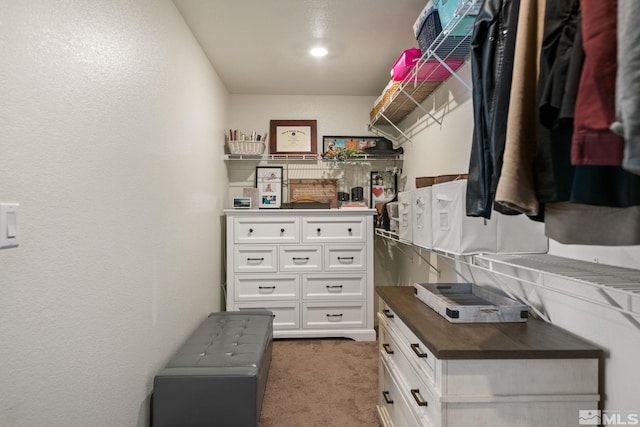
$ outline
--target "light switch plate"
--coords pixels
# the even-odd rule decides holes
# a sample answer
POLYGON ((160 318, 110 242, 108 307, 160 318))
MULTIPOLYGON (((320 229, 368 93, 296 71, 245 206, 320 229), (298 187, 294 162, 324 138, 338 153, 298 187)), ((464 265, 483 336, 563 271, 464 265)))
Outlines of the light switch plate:
POLYGON ((19 203, 0 203, 0 249, 3 248, 17 247, 19 244, 19 235, 18 212, 19 203))

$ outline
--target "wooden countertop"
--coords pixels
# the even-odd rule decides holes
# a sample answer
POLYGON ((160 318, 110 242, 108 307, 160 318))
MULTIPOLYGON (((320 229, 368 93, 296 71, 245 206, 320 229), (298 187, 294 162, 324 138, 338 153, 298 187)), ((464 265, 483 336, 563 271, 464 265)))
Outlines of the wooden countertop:
POLYGON ((414 286, 377 286, 376 292, 394 312, 429 349, 439 359, 555 359, 578 358, 600 358, 603 350, 558 327, 536 319, 529 319, 525 322, 509 323, 451 323, 414 296, 414 286))

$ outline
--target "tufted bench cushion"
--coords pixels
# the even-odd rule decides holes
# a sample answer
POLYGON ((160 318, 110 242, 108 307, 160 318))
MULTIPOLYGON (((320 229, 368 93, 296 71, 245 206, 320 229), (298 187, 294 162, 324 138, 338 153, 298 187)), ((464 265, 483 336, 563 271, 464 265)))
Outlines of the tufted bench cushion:
POLYGON ((195 331, 154 379, 152 419, 154 427, 199 426, 254 426, 258 424, 271 359, 273 332, 273 316, 269 310, 212 313, 195 331))

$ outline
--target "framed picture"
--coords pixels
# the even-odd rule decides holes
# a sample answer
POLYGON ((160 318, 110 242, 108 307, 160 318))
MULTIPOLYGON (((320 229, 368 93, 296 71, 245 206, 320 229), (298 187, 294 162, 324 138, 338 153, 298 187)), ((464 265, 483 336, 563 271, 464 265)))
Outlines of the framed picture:
POLYGON ((375 136, 323 136, 323 157, 328 158, 334 158, 340 155, 346 155, 346 157, 351 157, 358 154, 363 154, 367 148, 375 146, 376 142, 379 138, 375 136))
POLYGON ((396 196, 397 188, 397 175, 391 171, 370 171, 370 207, 373 208, 379 203, 385 203, 391 201, 396 196))
POLYGON ((270 120, 270 154, 317 154, 317 139, 316 120, 270 120))
POLYGON ((276 209, 281 207, 282 201, 282 193, 283 167, 271 167, 257 166, 255 176, 255 185, 258 190, 258 208, 271 209, 276 209))

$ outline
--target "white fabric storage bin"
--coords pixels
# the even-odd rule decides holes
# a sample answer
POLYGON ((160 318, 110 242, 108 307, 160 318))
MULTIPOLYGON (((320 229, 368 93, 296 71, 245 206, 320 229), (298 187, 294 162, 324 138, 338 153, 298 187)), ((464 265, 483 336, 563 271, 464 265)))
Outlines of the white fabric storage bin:
POLYGON ((407 191, 403 192, 399 192, 397 196, 398 200, 399 238, 406 241, 411 242, 413 241, 412 234, 413 234, 412 223, 412 191, 407 191))
POLYGON ((389 218, 393 219, 397 219, 399 218, 398 207, 398 202, 388 202, 386 205, 387 211, 389 218))
POLYGON ((432 185, 432 214, 433 248, 439 250, 455 254, 473 254, 486 252, 491 253, 495 252, 497 247, 497 221, 488 220, 478 217, 470 217, 466 215, 466 208, 465 204, 467 180, 459 180, 432 185))
POLYGON ((412 230, 413 244, 430 250, 433 246, 432 219, 432 186, 428 187, 418 188, 412 191, 412 213, 413 217, 412 226, 412 230))
POLYGON ((548 250, 548 239, 545 235, 544 223, 531 220, 525 215, 504 215, 493 210, 491 220, 497 222, 497 245, 496 252, 501 253, 546 253, 548 250))

